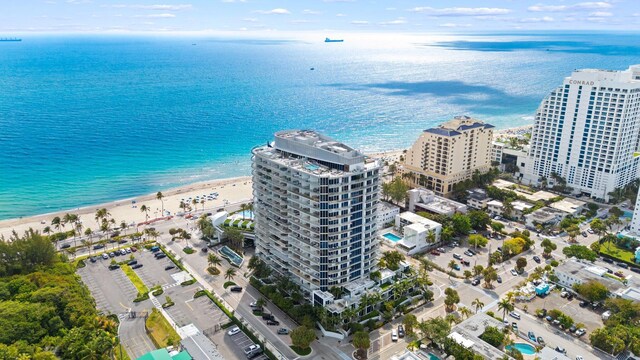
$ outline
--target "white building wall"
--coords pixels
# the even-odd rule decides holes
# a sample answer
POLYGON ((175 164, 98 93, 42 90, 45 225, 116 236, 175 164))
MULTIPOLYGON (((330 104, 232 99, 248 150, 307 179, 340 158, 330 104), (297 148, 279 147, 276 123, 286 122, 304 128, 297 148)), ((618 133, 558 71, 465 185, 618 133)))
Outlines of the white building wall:
POLYGON ((633 158, 633 152, 639 148, 638 136, 640 129, 640 65, 635 65, 625 71, 577 70, 543 100, 536 113, 529 154, 529 162, 525 171, 525 182, 537 183, 541 175, 551 181, 551 174, 555 172, 567 180, 567 185, 577 191, 588 193, 592 198, 608 199, 608 193, 617 187, 622 187, 637 178, 639 174, 639 160, 633 158))

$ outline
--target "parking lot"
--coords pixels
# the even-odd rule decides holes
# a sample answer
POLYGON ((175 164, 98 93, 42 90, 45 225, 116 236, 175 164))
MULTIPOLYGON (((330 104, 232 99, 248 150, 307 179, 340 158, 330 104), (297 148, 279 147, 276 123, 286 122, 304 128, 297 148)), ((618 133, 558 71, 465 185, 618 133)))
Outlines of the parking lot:
MULTIPOLYGON (((217 345, 220 352, 224 357, 225 359, 236 360, 246 359, 243 349, 248 346, 255 343, 243 332, 230 336, 227 333, 230 328, 220 331, 211 337, 211 340, 217 345)), ((263 360, 269 359, 266 355, 262 354, 252 359, 263 360)))
MULTIPOLYGON (((603 310, 601 308, 594 311, 590 306, 583 308, 579 307, 580 300, 575 297, 571 300, 567 300, 567 298, 562 298, 559 291, 553 291, 544 298, 537 297, 528 303, 521 303, 517 306, 521 308, 525 304, 527 304, 529 313, 534 314, 536 310, 545 308, 548 311, 556 308, 573 319, 575 323, 582 323, 587 331, 586 334, 580 337, 583 341, 588 342, 589 334, 594 330, 603 326, 601 315, 603 310)), ((542 322, 547 322, 542 319, 538 320, 542 322)))
POLYGON ((96 302, 98 309, 106 314, 118 314, 127 312, 128 309, 136 307, 132 300, 137 296, 137 291, 131 282, 121 269, 109 270, 108 268, 110 261, 100 258, 94 263, 87 261, 86 266, 77 270, 77 272, 89 289, 96 302))
POLYGON ((194 299, 193 296, 198 288, 195 284, 186 287, 178 286, 167 289, 164 294, 160 296, 160 302, 164 302, 164 297, 169 295, 176 305, 166 309, 167 312, 176 323, 180 327, 193 323, 199 329, 204 332, 214 328, 216 324, 220 325, 228 323, 230 320, 208 297, 204 296, 194 299))
POLYGON ((181 271, 177 266, 173 269, 169 270, 165 270, 166 267, 170 265, 176 265, 167 257, 160 259, 156 259, 153 252, 146 250, 141 250, 134 254, 135 258, 143 267, 134 270, 146 285, 150 288, 157 285, 163 285, 172 284, 175 282, 171 276, 173 274, 181 272, 181 271))

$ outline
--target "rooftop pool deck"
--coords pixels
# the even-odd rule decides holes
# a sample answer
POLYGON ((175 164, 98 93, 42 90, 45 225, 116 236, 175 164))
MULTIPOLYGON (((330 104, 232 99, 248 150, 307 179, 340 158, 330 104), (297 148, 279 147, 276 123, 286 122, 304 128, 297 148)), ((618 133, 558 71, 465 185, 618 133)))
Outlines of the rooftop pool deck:
POLYGON ((231 264, 232 265, 237 267, 241 267, 244 261, 244 259, 234 251, 226 245, 221 248, 218 251, 221 255, 224 258, 228 260, 231 264))

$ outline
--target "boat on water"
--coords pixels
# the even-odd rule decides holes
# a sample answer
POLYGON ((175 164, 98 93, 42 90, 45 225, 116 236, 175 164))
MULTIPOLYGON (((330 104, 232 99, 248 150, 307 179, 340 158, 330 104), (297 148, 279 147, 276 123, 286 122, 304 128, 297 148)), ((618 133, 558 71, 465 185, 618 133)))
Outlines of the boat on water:
POLYGON ((340 42, 344 42, 344 40, 342 39, 331 39, 327 37, 326 39, 325 37, 325 43, 340 42))
POLYGON ((20 38, 0 38, 0 42, 19 42, 23 40, 20 38))

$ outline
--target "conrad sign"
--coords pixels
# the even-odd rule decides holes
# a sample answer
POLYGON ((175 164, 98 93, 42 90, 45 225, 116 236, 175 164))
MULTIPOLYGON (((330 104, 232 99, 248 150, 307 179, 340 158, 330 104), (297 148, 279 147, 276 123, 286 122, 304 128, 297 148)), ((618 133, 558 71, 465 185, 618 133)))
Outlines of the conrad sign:
POLYGON ((583 85, 592 86, 594 85, 594 81, 576 80, 569 80, 569 84, 576 85, 583 85))

